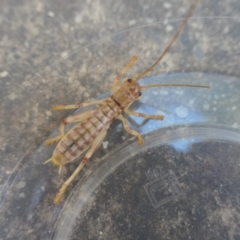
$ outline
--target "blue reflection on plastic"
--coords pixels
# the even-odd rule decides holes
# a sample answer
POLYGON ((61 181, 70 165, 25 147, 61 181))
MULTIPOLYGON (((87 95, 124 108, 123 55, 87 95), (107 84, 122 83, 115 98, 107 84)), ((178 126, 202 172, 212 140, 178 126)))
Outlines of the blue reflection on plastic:
POLYGON ((30 203, 29 207, 30 211, 31 211, 36 208, 36 207, 39 203, 42 196, 44 192, 43 188, 44 189, 45 189, 46 179, 44 176, 40 181, 34 188, 32 194, 30 203))
POLYGON ((186 153, 189 151, 190 151, 190 146, 195 143, 199 142, 199 140, 195 139, 180 139, 182 140, 178 140, 172 141, 168 144, 171 145, 176 151, 186 153))

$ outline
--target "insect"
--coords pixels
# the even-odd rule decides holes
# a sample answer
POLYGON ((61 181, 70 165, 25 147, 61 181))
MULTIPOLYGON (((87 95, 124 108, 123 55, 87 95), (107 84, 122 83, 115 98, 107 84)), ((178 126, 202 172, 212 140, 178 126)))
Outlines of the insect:
POLYGON ((51 161, 55 165, 61 168, 64 165, 72 161, 86 151, 85 155, 78 166, 72 174, 63 184, 54 199, 54 203, 58 204, 61 200, 67 188, 76 176, 81 170, 104 140, 108 129, 114 119, 119 119, 123 124, 124 129, 129 133, 137 137, 139 146, 144 143, 142 136, 136 131, 130 128, 127 121, 122 114, 124 112, 127 114, 148 119, 164 120, 164 115, 150 115, 132 111, 128 107, 141 96, 143 90, 150 88, 173 86, 209 88, 208 86, 191 85, 183 84, 157 84, 146 86, 140 86, 137 81, 153 69, 161 60, 168 51, 172 45, 177 39, 186 23, 192 14, 194 10, 198 0, 195 0, 191 6, 186 16, 173 37, 163 52, 154 64, 140 74, 136 74, 133 78, 124 80, 121 84, 119 82, 121 78, 131 67, 136 61, 138 57, 134 55, 131 59, 115 78, 112 87, 112 93, 108 98, 101 100, 93 100, 82 103, 64 106, 65 105, 54 105, 52 110, 59 110, 74 109, 82 107, 86 107, 92 105, 97 105, 97 108, 93 110, 88 110, 68 117, 61 122, 60 127, 60 135, 49 139, 45 141, 45 144, 49 145, 55 142, 59 142, 55 149, 51 158, 47 162, 51 161), (79 122, 70 131, 65 134, 64 131, 64 126, 74 122, 79 122))

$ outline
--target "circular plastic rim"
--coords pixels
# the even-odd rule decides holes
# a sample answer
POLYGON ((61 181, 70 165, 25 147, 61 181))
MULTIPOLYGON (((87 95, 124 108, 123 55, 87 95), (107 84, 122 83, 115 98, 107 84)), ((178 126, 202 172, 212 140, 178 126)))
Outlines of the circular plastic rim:
POLYGON ((139 147, 134 139, 126 141, 103 157, 94 167, 94 175, 85 179, 78 183, 68 201, 66 202, 64 207, 56 224, 55 230, 52 239, 58 240, 59 239, 69 239, 76 219, 81 213, 81 211, 88 199, 95 190, 104 180, 108 176, 117 168, 122 164, 131 158, 131 156, 147 150, 151 148, 165 144, 175 140, 185 139, 184 140, 194 139, 198 141, 203 141, 216 140, 219 142, 231 142, 240 143, 240 131, 220 125, 204 124, 194 124, 190 125, 180 125, 157 130, 144 135, 145 144, 143 146, 139 147), (116 159, 116 153, 118 157, 116 159))

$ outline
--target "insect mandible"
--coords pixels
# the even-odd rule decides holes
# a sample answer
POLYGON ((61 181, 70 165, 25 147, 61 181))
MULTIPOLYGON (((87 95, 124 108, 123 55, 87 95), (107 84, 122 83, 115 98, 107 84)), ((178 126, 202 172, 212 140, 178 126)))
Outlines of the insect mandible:
POLYGON ((70 162, 86 151, 85 155, 78 166, 72 174, 63 184, 54 199, 54 203, 58 204, 61 200, 67 188, 76 176, 81 170, 104 140, 108 129, 114 119, 119 119, 123 124, 124 129, 129 133, 137 137, 139 146, 144 143, 142 136, 136 131, 130 128, 127 121, 122 114, 124 112, 127 114, 148 119, 164 120, 164 115, 149 115, 129 110, 130 105, 141 96, 143 90, 150 88, 172 86, 194 87, 209 88, 209 86, 205 86, 182 84, 157 84, 146 86, 140 86, 137 81, 153 69, 161 60, 169 50, 180 34, 183 28, 195 9, 198 0, 195 0, 190 7, 186 16, 168 45, 154 64, 140 74, 136 74, 133 78, 125 80, 120 84, 119 83, 121 78, 131 67, 137 60, 137 56, 133 56, 127 64, 114 79, 112 87, 112 93, 108 98, 101 100, 93 100, 82 103, 64 106, 65 105, 54 105, 52 110, 59 110, 74 109, 82 107, 86 107, 92 105, 97 105, 97 109, 84 111, 68 117, 61 122, 60 127, 60 135, 49 139, 45 141, 45 144, 49 145, 55 142, 59 142, 55 149, 51 158, 47 162, 51 161, 55 165, 61 168, 65 164, 70 162), (69 123, 73 123, 74 122, 78 122, 78 124, 65 134, 64 131, 64 126, 69 123))

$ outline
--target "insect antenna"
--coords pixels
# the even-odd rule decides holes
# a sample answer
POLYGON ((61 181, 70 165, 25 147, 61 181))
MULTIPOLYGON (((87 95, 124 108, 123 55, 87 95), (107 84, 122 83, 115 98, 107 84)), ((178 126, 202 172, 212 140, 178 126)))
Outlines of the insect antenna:
POLYGON ((192 4, 183 21, 179 27, 178 28, 176 32, 171 41, 170 41, 165 49, 160 56, 155 62, 154 64, 147 69, 141 73, 134 76, 133 81, 137 81, 137 80, 145 75, 149 72, 159 63, 169 50, 173 44, 179 36, 183 29, 185 25, 191 16, 199 0, 195 0, 192 4))
POLYGON ((188 87, 203 88, 210 88, 210 86, 202 85, 197 85, 181 84, 153 84, 151 85, 145 86, 141 86, 141 90, 145 90, 149 88, 162 87, 174 87, 172 86, 177 87, 188 87))

